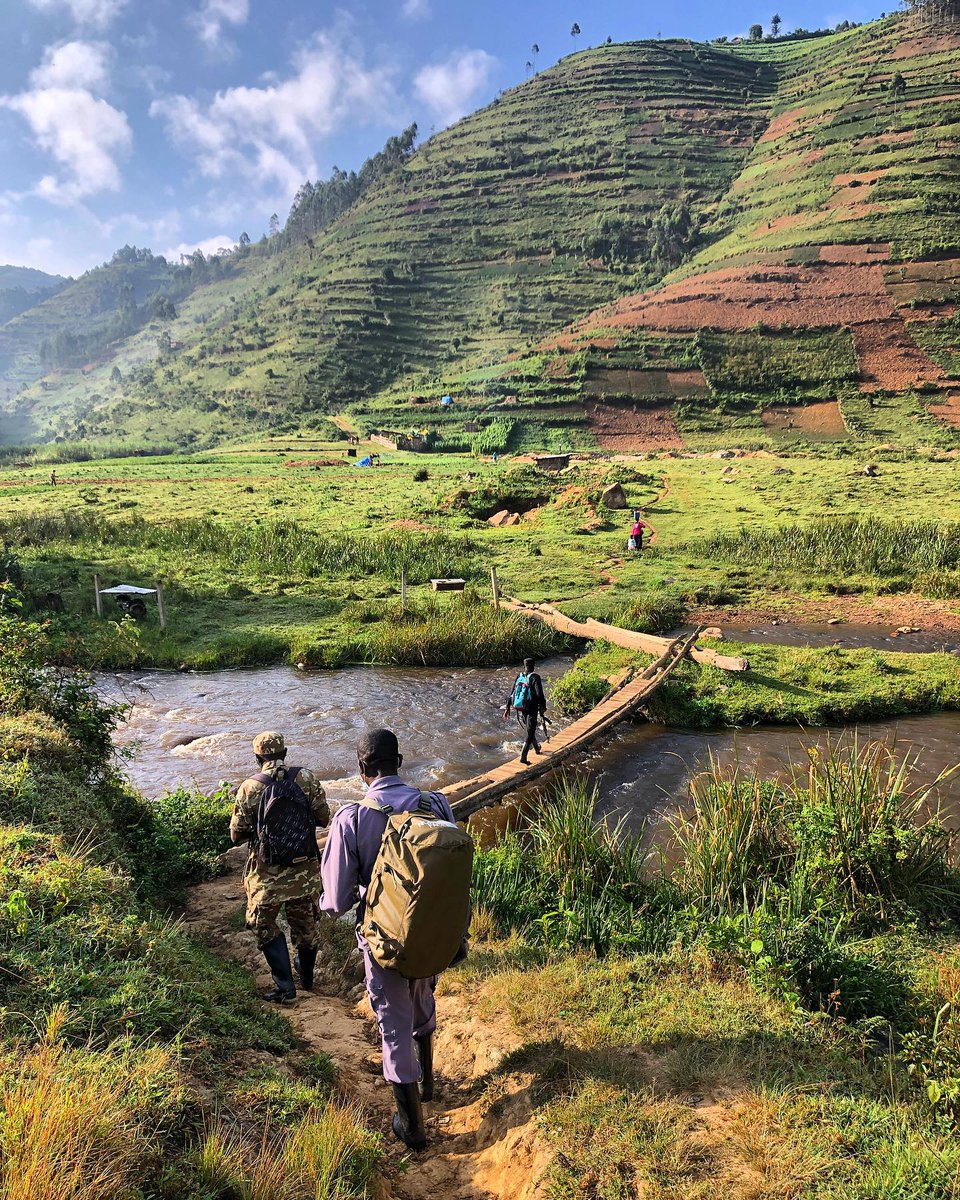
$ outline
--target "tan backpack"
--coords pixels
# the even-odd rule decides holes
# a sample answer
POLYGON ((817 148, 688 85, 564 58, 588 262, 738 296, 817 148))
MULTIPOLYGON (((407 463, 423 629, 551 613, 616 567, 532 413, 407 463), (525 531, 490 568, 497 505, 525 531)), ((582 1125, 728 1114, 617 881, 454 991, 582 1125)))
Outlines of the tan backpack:
POLYGON ((435 812, 428 797, 422 792, 417 810, 396 812, 368 797, 359 803, 387 815, 387 824, 365 897, 364 920, 359 928, 375 961, 382 967, 396 970, 407 979, 429 978, 448 968, 461 950, 469 920, 473 854, 473 840, 467 832, 435 812))

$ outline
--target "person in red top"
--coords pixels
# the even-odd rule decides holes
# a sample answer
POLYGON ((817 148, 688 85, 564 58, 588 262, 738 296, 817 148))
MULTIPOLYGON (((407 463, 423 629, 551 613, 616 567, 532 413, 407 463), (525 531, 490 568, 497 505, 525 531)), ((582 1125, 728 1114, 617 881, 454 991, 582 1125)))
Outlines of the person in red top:
POLYGON ((631 530, 630 539, 630 548, 637 551, 643 550, 643 530, 650 528, 649 524, 642 519, 639 511, 634 511, 634 523, 631 530))

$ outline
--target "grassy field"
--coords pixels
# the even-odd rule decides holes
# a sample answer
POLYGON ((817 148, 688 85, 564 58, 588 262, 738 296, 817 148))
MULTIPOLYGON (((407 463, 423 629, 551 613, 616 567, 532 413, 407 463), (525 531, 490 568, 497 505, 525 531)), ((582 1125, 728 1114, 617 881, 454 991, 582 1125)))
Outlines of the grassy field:
MULTIPOLYGON (((468 455, 386 453, 381 467, 357 469, 336 444, 295 437, 202 456, 119 459, 60 465, 54 487, 44 466, 0 472, 0 538, 11 561, 5 573, 38 612, 51 591, 63 599, 64 613, 47 613, 61 660, 99 664, 211 667, 285 661, 323 667, 352 662, 453 665, 497 664, 563 647, 540 623, 497 615, 489 607, 491 566, 497 569, 502 592, 639 629, 672 629, 699 610, 722 622, 759 614, 918 624, 960 624, 957 463, 951 455, 877 452, 877 474, 867 476, 854 456, 670 456, 624 461, 586 457, 558 476, 509 455, 496 463, 468 455), (104 620, 94 614, 93 573, 105 584, 164 582, 169 628, 162 633, 151 601, 145 620, 133 621, 106 599, 104 620), (604 508, 600 493, 616 481, 657 531, 651 546, 640 555, 624 551, 630 512, 604 508), (465 594, 433 594, 428 579, 454 574, 468 581, 465 594), (517 524, 492 528, 487 517, 504 510, 520 515, 517 524), (401 576, 407 579, 407 607, 401 612, 401 576)), ((695 724, 772 719, 821 721, 954 705, 960 665, 955 658, 834 650, 751 648, 755 669, 741 681, 690 667, 663 696, 664 717, 695 724)), ((589 657, 570 681, 572 710, 603 688, 607 659, 589 657)))
POLYGON ((555 1197, 731 1197, 938 1200, 954 1195, 960 1166, 955 1142, 958 876, 941 822, 924 814, 925 792, 884 745, 851 742, 814 751, 793 776, 773 786, 714 766, 692 781, 689 814, 674 820, 669 873, 629 838, 593 823, 594 796, 586 783, 569 778, 547 795, 527 825, 478 856, 475 877, 477 947, 471 961, 443 986, 470 995, 478 1021, 507 1025, 509 1052, 485 1080, 491 1101, 518 1075, 528 1086, 538 1130, 552 1151, 548 1193, 555 1197))
POLYGON ((381 1141, 339 1095, 335 1068, 327 1058, 302 1053, 287 1022, 256 999, 247 972, 206 952, 172 917, 185 886, 208 875, 227 838, 229 798, 177 794, 165 803, 149 805, 114 772, 110 734, 118 712, 100 705, 83 676, 49 670, 44 630, 6 615, 0 618, 0 970, 0 1093, 3 1115, 0 1190, 10 1200, 193 1200, 273 1194, 282 1174, 287 1196, 333 1200, 370 1195, 381 1156, 381 1141))

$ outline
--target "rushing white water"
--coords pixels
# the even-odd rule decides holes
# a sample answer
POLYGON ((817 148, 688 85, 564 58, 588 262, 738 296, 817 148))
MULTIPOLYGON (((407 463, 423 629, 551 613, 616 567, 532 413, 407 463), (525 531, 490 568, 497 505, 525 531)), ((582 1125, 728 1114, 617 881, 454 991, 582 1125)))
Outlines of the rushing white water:
MULTIPOLYGON (((413 782, 430 787, 475 774, 519 752, 521 741, 517 721, 501 719, 504 702, 515 677, 515 670, 360 668, 308 673, 279 667, 198 674, 153 672, 98 676, 98 689, 103 699, 124 701, 132 706, 114 738, 117 748, 130 754, 122 769, 147 796, 157 795, 182 783, 210 791, 223 779, 236 783, 257 769, 249 743, 256 733, 270 729, 282 731, 288 743, 290 760, 316 771, 335 800, 358 794, 355 747, 361 732, 385 725, 397 733, 405 760, 404 771, 413 782)), ((569 659, 554 659, 540 665, 549 698, 550 681, 569 667, 569 659)))
MULTIPOLYGON (((405 759, 404 774, 419 786, 433 787, 476 774, 517 754, 521 743, 517 722, 502 720, 503 703, 515 677, 513 670, 356 668, 306 673, 278 667, 197 674, 152 672, 98 677, 100 695, 133 705, 114 738, 119 750, 130 752, 123 769, 147 796, 157 795, 183 782, 210 791, 223 779, 235 784, 256 769, 249 741, 259 730, 278 729, 287 737, 291 760, 315 770, 335 802, 359 796, 355 749, 359 734, 383 724, 396 730, 405 759)), ((634 830, 683 804, 690 776, 705 765, 710 755, 768 777, 804 761, 805 747, 851 731, 770 727, 708 732, 669 729, 649 724, 625 724, 573 767, 584 767, 599 784, 600 814, 617 821, 623 815, 634 830)), ((917 780, 929 782, 960 760, 960 713, 943 713, 863 725, 861 737, 879 738, 917 759, 917 780)), ((960 827, 960 771, 940 787, 940 796, 947 821, 960 827)), ((542 665, 549 700, 550 682, 569 665, 568 660, 554 659, 542 665)))

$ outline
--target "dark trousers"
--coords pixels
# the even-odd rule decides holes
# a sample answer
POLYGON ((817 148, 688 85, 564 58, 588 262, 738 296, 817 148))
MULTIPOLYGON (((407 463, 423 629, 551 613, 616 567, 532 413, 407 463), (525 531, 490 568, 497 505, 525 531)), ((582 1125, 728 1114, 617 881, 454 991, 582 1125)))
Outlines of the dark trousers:
POLYGON ((531 748, 535 749, 539 754, 540 750, 540 744, 537 737, 537 728, 539 717, 539 713, 535 711, 523 714, 523 721, 525 728, 525 739, 521 755, 521 759, 527 759, 531 748))

